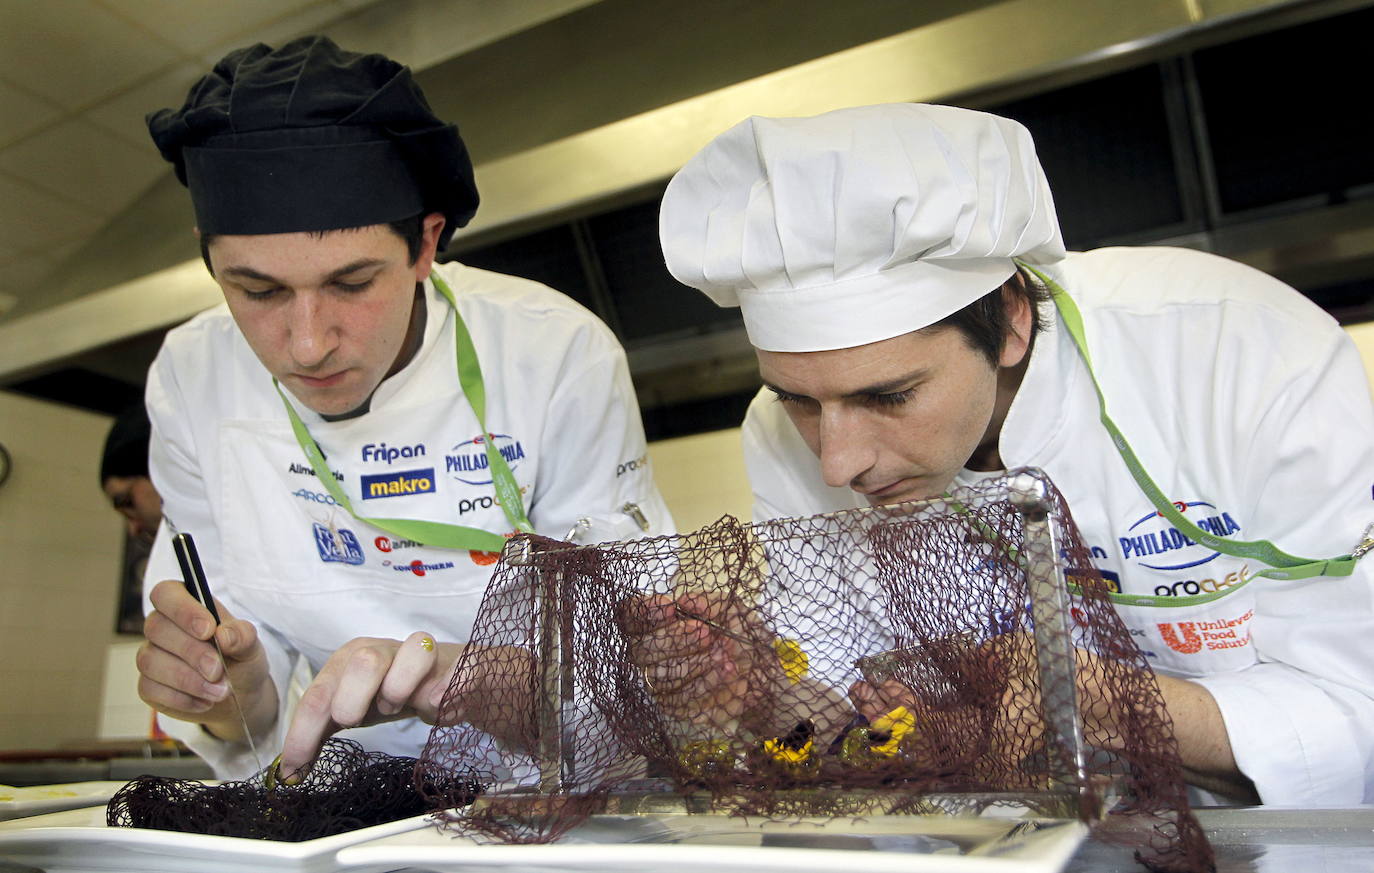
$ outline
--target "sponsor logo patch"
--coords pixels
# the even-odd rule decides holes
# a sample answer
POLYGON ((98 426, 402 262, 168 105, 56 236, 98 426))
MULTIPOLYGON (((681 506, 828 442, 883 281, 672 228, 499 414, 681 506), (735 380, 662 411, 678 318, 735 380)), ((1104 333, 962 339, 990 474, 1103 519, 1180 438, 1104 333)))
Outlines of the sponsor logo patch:
POLYGON ((1188 579, 1155 586, 1154 595, 1162 597, 1182 597, 1219 592, 1249 581, 1248 566, 1243 565, 1239 571, 1232 571, 1219 578, 1188 579))
POLYGON ((329 494, 311 491, 303 488, 292 492, 293 496, 303 500, 315 503, 333 506, 339 505, 337 501, 329 494))
MULTIPOLYGON (((478 566, 489 566, 495 564, 499 559, 499 552, 492 552, 476 550, 469 550, 469 556, 473 563, 478 566)), ((515 531, 511 531, 502 535, 507 539, 513 537, 518 533, 515 531)))
MULTIPOLYGON (((493 480, 489 468, 489 460, 486 453, 486 442, 489 436, 480 434, 470 440, 455 445, 445 457, 445 472, 457 481, 475 485, 491 484, 493 480)), ((490 434, 489 439, 513 472, 526 455, 522 445, 517 439, 505 434, 490 434)))
POLYGON ((1244 647, 1250 645, 1251 639, 1248 623, 1253 616, 1253 609, 1237 618, 1197 621, 1185 621, 1156 624, 1165 643, 1171 649, 1182 654, 1195 654, 1204 650, 1213 651, 1244 647))
MULTIPOLYGON (((314 477, 315 473, 312 467, 308 464, 304 464, 293 462, 288 466, 288 472, 298 475, 304 475, 314 477)), ((344 474, 330 470, 337 481, 344 481, 344 474)))
MULTIPOLYGON (((1180 532, 1157 512, 1151 512, 1130 525, 1125 536, 1117 538, 1123 559, 1153 570, 1183 570, 1213 561, 1220 553, 1200 545, 1180 532)), ((1229 537, 1241 531, 1241 525, 1228 513, 1205 501, 1179 501, 1173 505, 1202 530, 1216 537, 1229 537)))
POLYGON ((340 528, 333 528, 317 522, 313 526, 317 549, 321 560, 325 562, 336 562, 351 565, 362 565, 365 559, 362 548, 356 536, 351 530, 340 528))
POLYGON ((434 492, 436 488, 434 468, 425 468, 381 474, 361 476, 361 497, 365 500, 434 492))
POLYGON ((636 458, 619 464, 616 473, 617 478, 631 472, 635 472, 648 465, 648 458, 647 454, 643 454, 636 458))
POLYGON ((377 549, 384 553, 389 553, 393 551, 422 546, 422 544, 416 541, 402 539, 398 540, 383 536, 379 536, 374 539, 374 544, 377 549))
POLYGON ((1121 593, 1120 575, 1113 571, 1096 568, 1065 568, 1064 572, 1067 582, 1084 587, 1096 587, 1096 581, 1095 576, 1101 575, 1106 590, 1111 593, 1121 593))
POLYGON ((384 442, 376 444, 370 443, 363 446, 361 450, 361 460, 365 463, 384 463, 389 466, 398 460, 418 458, 426 456, 426 448, 423 443, 407 446, 393 447, 384 442))
POLYGON ((455 566, 453 562, 424 563, 418 559, 409 563, 396 563, 392 565, 392 570, 400 572, 412 572, 415 576, 423 577, 429 572, 451 569, 455 566))

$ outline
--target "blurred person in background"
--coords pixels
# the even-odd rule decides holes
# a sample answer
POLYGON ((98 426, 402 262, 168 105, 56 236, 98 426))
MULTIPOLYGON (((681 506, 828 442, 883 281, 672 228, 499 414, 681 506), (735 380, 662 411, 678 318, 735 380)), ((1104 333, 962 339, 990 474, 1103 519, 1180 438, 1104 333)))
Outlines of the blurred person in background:
POLYGON ((142 582, 153 542, 161 519, 162 501, 149 476, 148 456, 150 437, 150 425, 144 405, 140 402, 128 408, 117 416, 107 436, 102 456, 100 475, 101 487, 115 509, 125 520, 127 533, 117 619, 117 630, 122 633, 140 633, 142 629, 142 582))
POLYGON ((100 471, 101 487, 115 510, 125 518, 129 537, 146 544, 152 544, 161 520, 162 501, 149 476, 148 456, 150 436, 150 425, 143 403, 130 407, 117 416, 107 436, 103 452, 100 471))

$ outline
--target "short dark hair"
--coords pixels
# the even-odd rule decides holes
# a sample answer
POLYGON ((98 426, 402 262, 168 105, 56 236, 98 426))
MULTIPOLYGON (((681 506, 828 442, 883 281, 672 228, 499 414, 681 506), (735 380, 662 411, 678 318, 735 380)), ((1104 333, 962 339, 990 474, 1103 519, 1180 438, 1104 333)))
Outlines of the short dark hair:
POLYGON ((149 477, 148 457, 151 433, 151 426, 144 404, 140 401, 123 410, 115 419, 104 444, 99 475, 102 486, 106 479, 114 478, 149 477))
POLYGON ((1031 337, 1044 329, 1039 305, 1052 299, 1049 290, 1035 278, 1019 268, 1015 274, 1000 286, 967 306, 924 329, 954 328, 961 332, 970 346, 985 356, 994 367, 998 364, 1011 325, 1007 315, 1009 296, 1021 296, 1032 311, 1031 337))
MULTIPOLYGON (((422 213, 407 218, 385 224, 406 243, 409 261, 412 266, 418 259, 423 242, 423 220, 426 215, 422 213)), ((211 242, 216 238, 215 234, 202 233, 199 238, 200 249, 203 261, 213 275, 213 271, 208 250, 211 242)), ((313 231, 309 234, 314 238, 321 238, 327 233, 337 232, 336 231, 313 231)), ((358 230, 362 228, 353 227, 337 229, 341 231, 358 230)))

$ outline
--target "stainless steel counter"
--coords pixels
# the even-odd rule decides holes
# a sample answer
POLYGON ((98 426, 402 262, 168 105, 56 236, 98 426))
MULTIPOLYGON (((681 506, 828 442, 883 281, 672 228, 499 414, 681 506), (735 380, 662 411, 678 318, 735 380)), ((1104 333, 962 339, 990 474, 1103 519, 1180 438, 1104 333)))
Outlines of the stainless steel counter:
MULTIPOLYGON (((598 817, 557 846, 487 847, 437 831, 421 818, 350 840, 324 839, 305 852, 306 844, 277 844, 277 849, 252 841, 229 841, 250 846, 208 845, 223 838, 127 831, 132 840, 110 839, 101 806, 37 818, 27 827, 20 818, 0 825, 0 873, 39 870, 64 873, 93 871, 196 873, 259 873, 266 869, 299 873, 403 871, 410 873, 508 873, 538 871, 701 873, 764 873, 896 870, 937 872, 1058 870, 1071 843, 1052 853, 993 853, 978 857, 945 854, 954 844, 942 848, 889 820, 867 820, 858 829, 869 832, 867 841, 845 833, 763 824, 745 824, 742 820, 704 821, 708 816, 683 816, 691 821, 655 821, 653 816, 598 817), (44 840, 38 831, 53 827, 65 828, 44 840)), ((1371 873, 1374 869, 1374 807, 1324 810, 1256 809, 1202 809, 1197 815, 1216 852, 1218 873, 1371 873)), ((1092 836, 1078 846, 1062 869, 1075 873, 1143 873, 1131 849, 1092 836)), ((1051 833, 1047 828, 1030 839, 1051 833)))
MULTIPOLYGON (((1235 808, 1199 809, 1196 814, 1216 852, 1218 873, 1374 873, 1374 805, 1355 809, 1312 810, 1308 809, 1235 808)), ((1134 861, 1130 850, 1091 838, 1081 846, 1065 869, 1071 873, 1140 873, 1145 869, 1134 861)))
POLYGON ((120 756, 107 758, 49 759, 18 762, 0 760, 0 785, 25 786, 39 786, 48 784, 116 780, 129 780, 145 774, 187 779, 212 779, 213 775, 211 768, 196 756, 188 754, 178 757, 163 756, 147 757, 120 756))

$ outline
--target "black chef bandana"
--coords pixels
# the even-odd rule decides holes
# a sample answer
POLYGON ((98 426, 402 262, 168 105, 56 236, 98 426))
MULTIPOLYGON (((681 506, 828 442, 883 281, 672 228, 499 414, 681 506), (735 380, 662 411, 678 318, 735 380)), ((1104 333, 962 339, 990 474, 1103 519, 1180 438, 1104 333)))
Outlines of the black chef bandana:
POLYGON ((211 234, 263 234, 329 230, 387 223, 430 212, 443 212, 447 222, 438 247, 444 248, 456 229, 468 224, 479 201, 469 157, 455 125, 442 123, 433 113, 407 68, 381 55, 346 52, 322 35, 299 38, 274 51, 263 43, 231 52, 194 86, 180 110, 164 109, 147 115, 148 128, 163 157, 174 164, 178 179, 189 188, 200 232, 211 234))
POLYGON ((110 477, 149 477, 148 459, 150 439, 150 424, 144 405, 139 403, 126 409, 117 416, 105 441, 100 470, 100 480, 102 484, 110 477))

